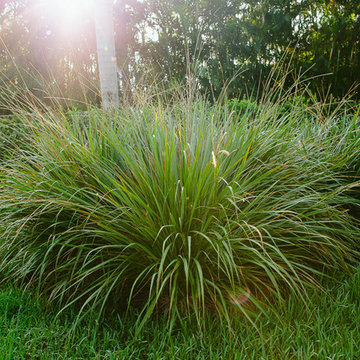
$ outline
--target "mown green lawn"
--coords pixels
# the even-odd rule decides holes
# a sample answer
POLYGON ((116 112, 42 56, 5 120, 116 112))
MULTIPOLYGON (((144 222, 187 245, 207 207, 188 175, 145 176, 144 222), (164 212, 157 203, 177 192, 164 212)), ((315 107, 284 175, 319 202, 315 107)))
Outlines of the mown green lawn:
POLYGON ((134 325, 136 316, 132 315, 124 322, 121 317, 109 319, 95 332, 95 323, 90 319, 74 332, 70 331, 73 318, 76 314, 74 309, 59 318, 55 317, 55 309, 46 310, 30 293, 23 293, 12 287, 2 287, 0 294, 0 359, 258 359, 360 359, 360 266, 350 275, 343 275, 340 281, 331 281, 326 284, 327 294, 313 292, 308 310, 295 299, 289 299, 279 318, 272 316, 267 320, 264 316, 255 321, 261 336, 256 329, 235 321, 233 337, 229 334, 229 330, 217 320, 207 319, 207 332, 202 335, 190 325, 174 330, 170 337, 166 325, 166 319, 150 320, 138 337, 134 338, 134 325))

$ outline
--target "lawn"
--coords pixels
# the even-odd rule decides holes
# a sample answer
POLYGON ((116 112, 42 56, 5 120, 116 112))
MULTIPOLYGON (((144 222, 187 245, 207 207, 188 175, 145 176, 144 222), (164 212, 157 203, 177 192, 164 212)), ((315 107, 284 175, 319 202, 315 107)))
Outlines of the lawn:
POLYGON ((95 324, 91 317, 73 332, 70 331, 75 313, 71 310, 59 318, 55 317, 56 309, 45 310, 45 306, 39 303, 30 292, 23 293, 12 287, 2 287, 0 294, 0 349, 2 359, 257 359, 292 359, 296 360, 319 359, 357 359, 360 353, 360 266, 350 274, 342 275, 339 281, 327 281, 325 286, 327 294, 315 292, 310 296, 308 311, 296 300, 290 298, 287 304, 280 312, 280 316, 259 317, 256 322, 260 335, 255 328, 233 321, 233 336, 229 332, 227 326, 214 319, 207 318, 207 331, 201 334, 196 327, 187 326, 174 329, 172 333, 168 333, 165 319, 152 320, 147 323, 140 335, 134 338, 136 314, 131 314, 126 321, 119 315, 99 326, 95 336, 95 324))

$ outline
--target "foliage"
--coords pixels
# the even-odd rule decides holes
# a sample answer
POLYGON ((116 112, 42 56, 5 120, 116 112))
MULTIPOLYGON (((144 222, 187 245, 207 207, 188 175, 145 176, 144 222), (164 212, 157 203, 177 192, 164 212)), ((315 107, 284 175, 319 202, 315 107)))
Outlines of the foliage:
POLYGON ((294 64, 296 68, 310 69, 307 74, 310 78, 325 74, 329 74, 328 76, 319 78, 312 86, 312 89, 318 89, 323 96, 329 91, 335 96, 344 95, 352 85, 358 84, 358 75, 360 67, 360 44, 357 34, 360 30, 360 4, 358 1, 336 0, 338 1, 309 1, 304 3, 308 6, 299 15, 299 22, 300 26, 297 33, 299 38, 298 43, 299 51, 295 55, 294 64))
POLYGON ((358 256, 359 226, 347 210, 359 205, 352 192, 358 187, 360 137, 358 114, 324 113, 319 105, 313 117, 306 117, 295 107, 292 112, 281 113, 281 106, 264 102, 254 119, 245 112, 236 117, 228 109, 228 104, 211 106, 199 98, 193 102, 178 101, 166 107, 159 99, 157 104, 142 101, 132 108, 124 108, 115 113, 103 113, 97 110, 90 110, 87 123, 75 114, 67 117, 57 112, 23 114, 22 119, 27 131, 26 148, 1 167, 0 225, 4 230, 0 251, 0 268, 5 279, 36 286, 49 301, 57 301, 64 307, 80 302, 79 319, 89 309, 97 309, 100 317, 105 309, 120 309, 133 305, 141 310, 140 321, 145 321, 154 311, 167 312, 171 324, 189 314, 195 314, 199 328, 206 313, 213 310, 223 319, 230 321, 231 312, 242 312, 251 320, 251 312, 263 311, 269 304, 279 303, 290 293, 306 303, 308 285, 315 284, 319 274, 338 268, 346 268, 351 260, 358 256), (248 307, 242 307, 236 300, 244 292, 251 293, 248 307))
POLYGON ((94 70, 95 37, 92 20, 85 11, 81 19, 77 19, 77 24, 70 25, 59 14, 59 5, 55 2, 33 1, 26 0, 18 1, 10 1, 0 1, 0 38, 1 80, 6 83, 7 88, 12 83, 14 90, 26 86, 28 90, 44 100, 51 94, 59 99, 67 100, 71 99, 75 106, 80 104, 85 100, 95 103, 98 99, 94 84, 95 75, 94 70))
POLYGON ((169 0, 165 1, 151 1, 147 3, 150 12, 155 14, 156 23, 148 22, 158 35, 158 40, 148 42, 148 53, 141 52, 141 58, 151 58, 150 64, 157 64, 168 77, 184 78, 187 73, 184 64, 189 61, 197 71, 200 88, 217 96, 229 80, 233 79, 228 89, 230 96, 248 94, 258 87, 262 89, 273 65, 281 60, 285 60, 291 70, 298 74, 305 72, 311 81, 310 86, 313 92, 326 93, 331 85, 331 93, 335 96, 343 96, 354 83, 358 83, 358 75, 360 63, 359 41, 356 35, 359 31, 359 15, 360 10, 358 2, 346 1, 333 1, 329 2, 277 0, 216 1, 169 0))
MULTIPOLYGON (((210 0, 195 1, 191 0, 117 0, 114 5, 116 28, 117 61, 123 100, 130 101, 132 92, 139 87, 148 88, 155 81, 168 88, 175 83, 185 83, 193 76, 200 91, 217 99, 226 84, 229 97, 250 97, 259 89, 266 87, 266 80, 274 64, 282 60, 294 74, 295 79, 302 73, 309 79, 309 89, 325 98, 329 90, 335 98, 343 97, 354 84, 358 84, 360 53, 358 34, 360 30, 359 1, 257 0, 210 0)), ((25 82, 32 91, 45 98, 49 94, 66 99, 73 99, 78 107, 84 102, 98 103, 94 25, 85 8, 83 16, 70 26, 56 12, 56 3, 24 0, 1 0, 0 5, 0 41, 4 46, 0 49, 1 71, 11 83, 25 82), (41 84, 36 80, 41 77, 41 84)), ((291 87, 293 82, 289 79, 287 85, 291 87)))

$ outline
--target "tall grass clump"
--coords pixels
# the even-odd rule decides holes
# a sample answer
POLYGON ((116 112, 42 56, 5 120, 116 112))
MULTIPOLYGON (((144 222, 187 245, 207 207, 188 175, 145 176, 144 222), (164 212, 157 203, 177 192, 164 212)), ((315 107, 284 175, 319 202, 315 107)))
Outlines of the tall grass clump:
POLYGON ((269 103, 262 106, 255 117, 239 116, 228 110, 228 104, 211 106, 200 98, 189 103, 179 101, 169 105, 159 102, 144 103, 109 113, 92 109, 86 118, 74 115, 66 116, 56 111, 25 113, 19 115, 27 129, 26 150, 18 151, 1 168, 0 225, 5 230, 0 243, 0 269, 5 280, 36 286, 49 301, 58 301, 63 308, 76 303, 82 313, 89 309, 97 309, 101 315, 106 309, 125 309, 131 306, 140 308, 142 319, 146 319, 155 311, 167 312, 171 320, 193 313, 201 326, 205 311, 214 311, 227 320, 239 311, 247 312, 284 299, 290 291, 306 302, 307 286, 316 285, 320 274, 327 274, 337 269, 346 269, 357 256, 359 233, 358 222, 348 209, 358 206, 353 190, 358 184, 360 132, 358 114, 333 116, 322 122, 316 117, 308 118, 295 109, 279 116, 278 107, 269 103))

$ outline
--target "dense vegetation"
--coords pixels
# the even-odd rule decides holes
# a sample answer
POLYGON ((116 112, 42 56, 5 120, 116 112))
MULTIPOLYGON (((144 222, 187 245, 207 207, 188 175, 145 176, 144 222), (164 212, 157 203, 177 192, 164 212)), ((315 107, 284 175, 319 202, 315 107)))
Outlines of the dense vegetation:
POLYGON ((305 359, 354 358, 359 354, 360 272, 360 106, 347 96, 339 100, 358 81, 360 12, 359 1, 189 0, 114 0, 118 65, 122 100, 121 108, 102 110, 96 107, 99 102, 94 30, 91 14, 85 10, 73 21, 57 15, 64 3, 53 0, 0 0, 0 114, 0 146, 0 353, 7 358, 164 358, 305 359))
POLYGON ((141 101, 136 105, 108 113, 91 108, 86 115, 34 108, 30 114, 19 109, 15 140, 6 144, 1 169, 0 226, 3 232, 0 248, 0 267, 3 279, 36 288, 43 297, 56 302, 64 309, 72 304, 79 306, 78 321, 89 311, 96 310, 100 318, 109 311, 138 308, 140 326, 154 313, 167 314, 171 326, 193 314, 200 328, 205 327, 204 314, 211 313, 230 324, 235 313, 253 323, 253 316, 262 312, 269 314, 283 303, 290 294, 306 305, 310 287, 316 287, 322 276, 340 269, 349 270, 358 258, 360 232, 358 219, 360 146, 359 109, 348 108, 345 101, 334 111, 320 104, 305 108, 299 97, 279 97, 278 103, 264 98, 263 103, 247 108, 237 102, 221 102, 211 105, 201 98, 186 99, 179 93, 168 106, 161 100, 141 101))
MULTIPOLYGON (((191 76, 197 80, 199 91, 217 97, 227 82, 235 77, 227 89, 230 97, 255 95, 258 88, 262 89, 272 66, 281 59, 288 64, 295 77, 303 73, 313 81, 309 82, 310 89, 323 99, 328 96, 328 91, 335 97, 343 96, 354 83, 358 83, 360 70, 360 52, 358 35, 360 31, 360 1, 338 0, 334 1, 284 0, 233 0, 229 1, 217 0, 160 0, 117 0, 115 4, 117 58, 123 98, 129 100, 134 89, 142 86, 147 89, 154 81, 161 82, 163 87, 169 88, 191 76)), ((99 101, 96 85, 96 56, 95 35, 90 15, 85 10, 72 26, 65 16, 59 16, 59 1, 1 0, 0 5, 0 71, 7 84, 24 82, 38 96, 47 97, 49 92, 61 98, 78 100, 77 106, 83 106, 80 100, 95 103, 99 101)), ((288 84, 293 85, 290 78, 288 84)), ((70 102, 67 106, 75 106, 70 102)))

